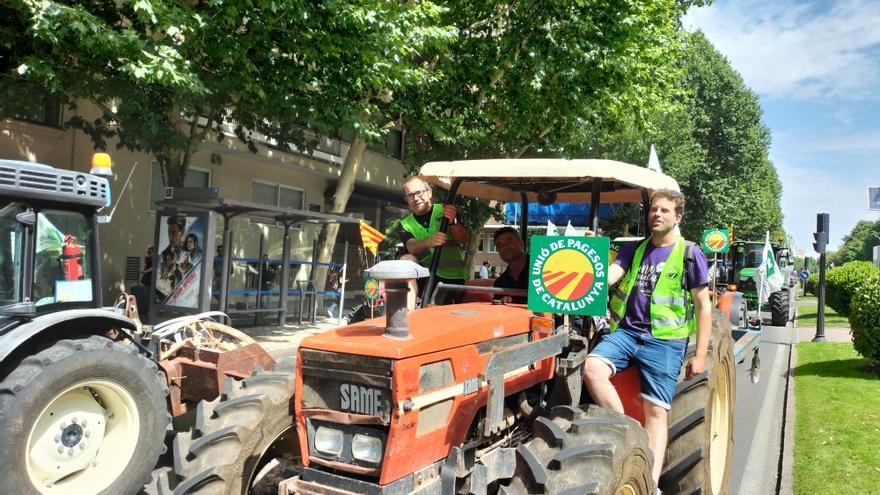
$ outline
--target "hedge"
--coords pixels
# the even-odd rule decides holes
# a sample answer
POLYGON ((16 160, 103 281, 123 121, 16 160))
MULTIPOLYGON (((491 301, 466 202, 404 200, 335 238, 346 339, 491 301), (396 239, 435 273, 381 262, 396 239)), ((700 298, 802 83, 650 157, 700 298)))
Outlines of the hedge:
POLYGON ((818 297, 818 288, 819 274, 813 274, 808 277, 805 286, 804 291, 805 295, 807 294, 811 294, 818 297))
POLYGON ((872 262, 864 261, 853 261, 828 271, 826 275, 826 295, 825 304, 839 314, 846 317, 850 315, 850 302, 858 287, 871 277, 878 273, 878 269, 872 262))
POLYGON ((876 364, 880 364, 880 273, 876 273, 856 289, 851 301, 851 312, 849 319, 852 331, 854 348, 858 353, 876 364))

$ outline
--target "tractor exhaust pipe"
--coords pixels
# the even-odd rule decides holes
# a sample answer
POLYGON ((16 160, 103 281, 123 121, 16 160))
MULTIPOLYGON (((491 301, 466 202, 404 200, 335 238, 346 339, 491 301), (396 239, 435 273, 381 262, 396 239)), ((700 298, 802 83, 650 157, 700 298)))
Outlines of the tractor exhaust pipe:
POLYGON ((402 260, 389 260, 378 263, 364 272, 367 277, 371 277, 384 282, 386 297, 386 329, 384 335, 390 338, 401 339, 408 339, 410 336, 408 324, 408 302, 410 286, 415 286, 415 279, 427 277, 430 273, 427 269, 412 261, 402 260))

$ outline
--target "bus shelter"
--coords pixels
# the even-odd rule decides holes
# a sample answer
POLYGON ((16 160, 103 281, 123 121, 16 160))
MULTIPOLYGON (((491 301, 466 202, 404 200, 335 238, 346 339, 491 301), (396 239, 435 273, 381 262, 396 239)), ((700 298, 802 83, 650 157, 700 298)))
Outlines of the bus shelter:
MULTIPOLYGON (((187 279, 177 280, 177 286, 162 287, 159 270, 154 270, 153 285, 157 299, 150 309, 151 321, 155 320, 157 311, 171 309, 178 313, 191 313, 209 311, 211 307, 211 295, 215 296, 218 302, 217 309, 227 314, 236 313, 260 313, 277 312, 278 325, 285 324, 288 313, 288 299, 292 292, 300 296, 300 321, 302 317, 304 286, 297 291, 290 290, 290 268, 291 228, 299 224, 358 223, 357 219, 339 215, 288 208, 284 208, 219 197, 219 192, 216 188, 193 190, 182 188, 169 194, 170 198, 157 202, 162 210, 158 212, 155 238, 157 247, 168 246, 158 254, 157 267, 167 261, 177 266, 186 262, 186 252, 181 248, 179 258, 184 258, 182 263, 167 251, 174 242, 184 246, 189 242, 190 230, 197 230, 202 233, 203 246, 201 270, 194 274, 186 274, 197 287, 187 287, 187 279), (264 309, 258 304, 256 308, 238 309, 229 307, 229 278, 233 252, 231 219, 244 216, 275 221, 283 226, 283 240, 278 307, 264 309), (223 249, 219 270, 214 270, 207 253, 213 252, 213 242, 216 232, 216 215, 223 218, 223 249), (192 295, 184 298, 187 288, 192 295), (179 293, 174 290, 178 287, 182 288, 179 293), (215 275, 220 280, 214 281, 215 275)), ((310 277, 314 278, 315 268, 318 263, 314 252, 310 277)), ((317 293, 312 293, 310 305, 317 306, 317 293)))

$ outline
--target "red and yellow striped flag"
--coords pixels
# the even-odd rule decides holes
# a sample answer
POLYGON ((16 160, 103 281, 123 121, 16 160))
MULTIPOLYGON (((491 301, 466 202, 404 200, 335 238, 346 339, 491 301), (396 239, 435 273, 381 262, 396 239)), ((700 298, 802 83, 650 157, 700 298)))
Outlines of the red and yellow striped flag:
POLYGON ((359 221, 360 233, 363 245, 367 249, 372 252, 375 257, 377 254, 378 244, 384 240, 385 236, 380 232, 362 220, 359 221))

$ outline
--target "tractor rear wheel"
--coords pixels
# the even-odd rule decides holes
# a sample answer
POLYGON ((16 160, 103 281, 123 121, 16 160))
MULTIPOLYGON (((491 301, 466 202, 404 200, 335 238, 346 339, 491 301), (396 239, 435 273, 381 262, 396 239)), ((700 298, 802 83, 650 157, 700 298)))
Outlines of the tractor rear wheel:
POLYGON ((569 406, 555 407, 548 417, 538 417, 533 424, 534 439, 517 447, 515 473, 509 484, 499 488, 499 494, 562 493, 584 495, 654 495, 652 473, 653 457, 648 446, 647 432, 634 419, 591 404, 586 410, 569 406))
POLYGON ((264 476, 273 460, 284 457, 293 464, 299 461, 299 450, 293 413, 295 366, 291 361, 282 361, 271 371, 258 370, 255 374, 240 381, 228 377, 223 393, 213 401, 202 401, 197 405, 195 426, 188 431, 177 433, 173 443, 174 465, 173 472, 165 471, 158 474, 159 494, 173 487, 173 493, 179 495, 187 494, 238 495, 250 493, 277 493, 277 479, 271 480, 264 476), (267 491, 257 487, 261 478, 266 484, 267 491))
POLYGON ((788 288, 784 288, 779 291, 773 293, 769 296, 769 300, 771 309, 771 322, 773 326, 778 326, 785 327, 789 318, 789 308, 790 294, 788 288))
MULTIPOLYGON (((732 468, 735 391, 735 379, 731 331, 727 316, 720 312, 712 311, 712 334, 705 372, 688 380, 684 380, 684 369, 680 376, 669 417, 670 423, 665 465, 660 478, 660 488, 666 495, 701 493, 709 495, 726 494, 732 468)), ((693 355, 696 346, 690 345, 686 359, 693 355)))
POLYGON ((155 363, 140 355, 135 347, 99 336, 60 340, 43 350, 22 360, 0 383, 0 422, 5 430, 0 437, 0 466, 4 466, 4 474, 0 479, 0 494, 111 494, 136 493, 147 479, 164 447, 163 437, 171 418, 166 409, 167 388, 155 363))

